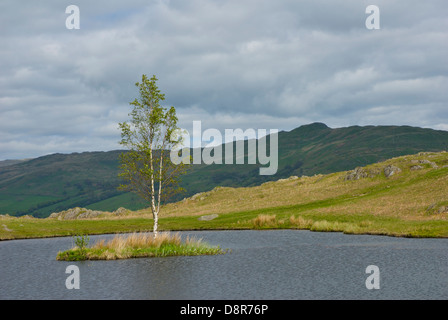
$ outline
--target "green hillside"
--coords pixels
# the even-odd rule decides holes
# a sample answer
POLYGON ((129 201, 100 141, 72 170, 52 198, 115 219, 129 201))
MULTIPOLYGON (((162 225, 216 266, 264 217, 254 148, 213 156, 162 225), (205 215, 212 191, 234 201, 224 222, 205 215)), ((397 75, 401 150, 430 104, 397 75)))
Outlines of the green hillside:
MULTIPOLYGON (((353 234, 369 234, 408 237, 448 237, 448 152, 422 152, 417 154, 398 157, 351 170, 333 173, 299 177, 295 176, 265 183, 254 187, 217 187, 210 191, 197 194, 178 202, 165 204, 161 209, 160 231, 196 230, 261 229, 302 229, 314 231, 332 231, 353 234)), ((56 214, 44 219, 35 219, 28 216, 18 217, 0 216, 0 240, 26 238, 112 233, 145 232, 152 230, 153 218, 150 209, 134 210, 119 210, 115 212, 93 211, 80 208, 74 208, 56 214)))
MULTIPOLYGON (((324 174, 352 169, 358 166, 363 166, 394 157, 409 154, 415 154, 421 151, 442 151, 448 149, 448 132, 407 126, 356 126, 332 129, 321 123, 308 124, 287 132, 278 132, 279 150, 279 167, 276 175, 270 176, 259 176, 258 165, 193 165, 182 179, 182 185, 187 191, 173 200, 179 200, 197 193, 211 190, 217 186, 241 187, 259 185, 267 181, 294 176, 324 174)), ((117 150, 108 152, 90 152, 67 154, 55 154, 0 167, 0 214, 21 215, 30 214, 37 217, 47 217, 52 213, 75 207, 85 207, 91 209, 110 211, 123 207, 133 210, 144 208, 145 204, 141 202, 137 196, 117 191, 118 180, 118 156, 122 151, 117 150)))
MULTIPOLYGON (((31 214, 37 217, 46 217, 52 212, 75 206, 87 206, 106 199, 112 199, 120 194, 116 188, 118 183, 117 170, 119 150, 109 152, 91 152, 67 154, 55 154, 37 158, 21 163, 0 168, 0 210, 4 213, 16 215, 31 214)), ((127 197, 129 203, 133 202, 133 195, 127 197)))

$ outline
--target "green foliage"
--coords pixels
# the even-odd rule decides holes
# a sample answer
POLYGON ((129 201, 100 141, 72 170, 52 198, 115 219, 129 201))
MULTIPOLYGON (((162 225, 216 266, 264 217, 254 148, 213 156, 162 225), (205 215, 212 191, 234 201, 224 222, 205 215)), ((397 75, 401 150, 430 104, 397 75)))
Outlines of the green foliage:
POLYGON ((90 240, 90 236, 81 234, 79 235, 74 236, 74 240, 75 244, 79 249, 81 254, 85 254, 87 246, 88 246, 90 240))
POLYGON ((146 75, 142 75, 141 83, 134 84, 139 88, 139 98, 129 103, 134 107, 129 115, 131 118, 130 122, 118 123, 121 130, 121 139, 120 144, 128 150, 120 155, 120 171, 119 176, 124 179, 125 183, 120 185, 120 189, 134 192, 150 203, 154 213, 159 209, 161 202, 178 189, 178 178, 184 171, 184 164, 175 165, 170 160, 169 154, 171 149, 179 146, 182 142, 182 137, 176 133, 180 129, 177 125, 178 118, 174 107, 165 108, 160 103, 165 99, 165 95, 161 93, 156 84, 157 79, 154 75, 150 80, 146 75))

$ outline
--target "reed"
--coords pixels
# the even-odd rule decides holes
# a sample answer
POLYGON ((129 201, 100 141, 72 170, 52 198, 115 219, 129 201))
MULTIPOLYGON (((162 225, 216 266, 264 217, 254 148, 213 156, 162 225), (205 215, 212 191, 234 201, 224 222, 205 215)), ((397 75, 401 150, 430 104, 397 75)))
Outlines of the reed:
POLYGON ((276 227, 278 226, 278 222, 276 218, 276 215, 271 215, 261 214, 256 217, 257 218, 252 219, 252 223, 255 228, 272 227, 276 227))

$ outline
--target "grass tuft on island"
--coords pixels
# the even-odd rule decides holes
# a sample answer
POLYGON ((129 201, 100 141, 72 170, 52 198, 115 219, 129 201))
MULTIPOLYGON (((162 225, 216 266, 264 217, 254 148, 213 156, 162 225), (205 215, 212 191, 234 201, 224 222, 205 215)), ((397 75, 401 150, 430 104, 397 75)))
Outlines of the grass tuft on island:
POLYGON ((149 257, 184 256, 211 255, 224 254, 228 251, 222 249, 218 246, 211 246, 199 239, 192 237, 186 237, 183 242, 179 233, 172 234, 168 232, 160 233, 155 239, 151 233, 134 233, 130 235, 117 235, 112 239, 106 242, 104 239, 98 241, 93 245, 89 247, 76 246, 68 250, 64 251, 58 253, 56 259, 66 261, 99 260, 110 260, 149 257))

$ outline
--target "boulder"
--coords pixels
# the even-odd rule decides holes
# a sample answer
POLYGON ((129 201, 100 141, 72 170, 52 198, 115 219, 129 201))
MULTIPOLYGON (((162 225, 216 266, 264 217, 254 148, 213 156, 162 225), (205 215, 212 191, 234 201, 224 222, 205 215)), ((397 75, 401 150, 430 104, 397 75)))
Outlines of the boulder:
POLYGON ((385 167, 384 170, 383 170, 386 177, 389 177, 393 175, 401 172, 401 170, 400 168, 393 165, 389 165, 385 167))
POLYGON ((369 174, 368 173, 364 168, 360 167, 356 167, 353 171, 348 172, 345 177, 344 180, 359 180, 360 178, 364 178, 368 177, 369 174))
POLYGON ((442 206, 438 208, 437 213, 438 214, 444 213, 448 213, 448 206, 442 206))
POLYGON ((424 164, 428 164, 432 166, 430 167, 437 169, 438 167, 439 166, 435 163, 431 161, 425 159, 423 160, 419 160, 419 163, 424 164))
POLYGON ((427 213, 432 214, 439 214, 448 213, 448 205, 442 205, 438 206, 437 203, 432 203, 426 210, 427 213))
POLYGON ((213 214, 209 215, 205 215, 198 218, 199 221, 209 221, 214 219, 218 217, 218 214, 213 214))
POLYGON ((85 219, 98 217, 103 212, 91 210, 87 210, 83 212, 82 212, 78 215, 76 219, 85 219))
POLYGON ((129 213, 129 210, 123 207, 121 207, 119 208, 113 212, 113 215, 120 216, 121 216, 125 215, 129 213))
POLYGON ((360 180, 358 179, 370 177, 371 178, 376 176, 381 173, 380 169, 376 168, 367 169, 362 167, 357 167, 352 171, 348 172, 344 178, 344 180, 360 180))
POLYGON ((203 192, 199 192, 201 193, 197 193, 190 197, 191 200, 195 200, 199 198, 199 200, 203 200, 205 197, 204 195, 206 194, 203 192))
POLYGON ((63 219, 66 220, 70 220, 77 219, 81 212, 81 208, 77 207, 76 208, 70 209, 65 212, 62 216, 63 219))

